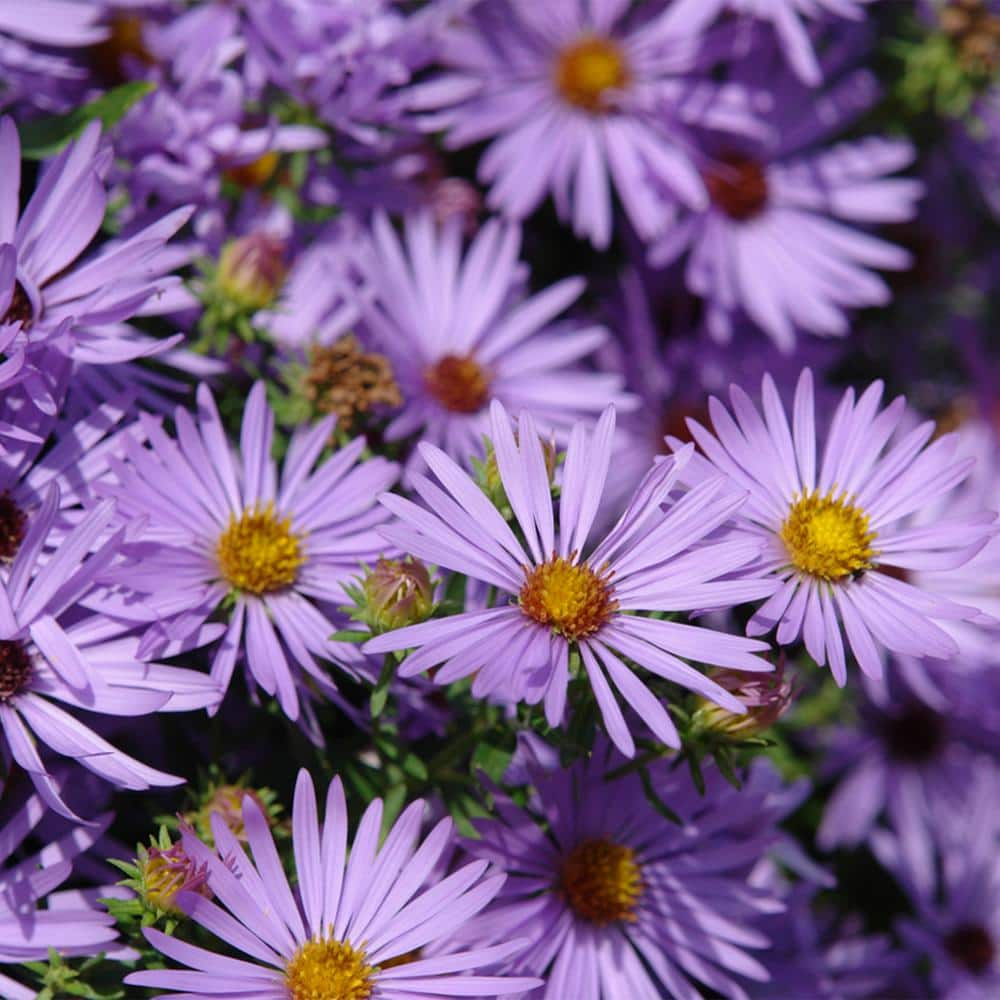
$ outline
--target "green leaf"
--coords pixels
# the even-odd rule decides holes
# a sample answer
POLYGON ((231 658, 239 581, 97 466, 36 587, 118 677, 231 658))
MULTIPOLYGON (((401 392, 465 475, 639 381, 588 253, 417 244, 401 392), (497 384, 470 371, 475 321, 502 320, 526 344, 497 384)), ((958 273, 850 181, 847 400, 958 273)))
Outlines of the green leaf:
POLYGON ((349 629, 335 631, 330 637, 331 641, 361 644, 367 641, 372 637, 370 631, 365 631, 349 629))
POLYGON ((370 696, 370 711, 372 719, 377 719, 385 708, 391 683, 395 673, 396 664, 392 656, 386 656, 377 683, 370 696))
POLYGON ((483 771, 492 781, 499 782, 502 778, 508 767, 513 755, 512 751, 485 743, 480 743, 475 749, 472 756, 472 765, 473 771, 483 771))
POLYGON ((89 103, 62 115, 44 117, 19 125, 22 158, 34 160, 43 159, 57 153, 84 130, 91 121, 100 120, 105 130, 112 127, 142 98, 155 89, 155 84, 145 81, 133 81, 111 90, 89 103))
POLYGON ((644 768, 639 771, 640 779, 647 802, 662 816, 669 821, 683 827, 684 823, 680 816, 667 805, 658 794, 654 788, 649 770, 644 768))

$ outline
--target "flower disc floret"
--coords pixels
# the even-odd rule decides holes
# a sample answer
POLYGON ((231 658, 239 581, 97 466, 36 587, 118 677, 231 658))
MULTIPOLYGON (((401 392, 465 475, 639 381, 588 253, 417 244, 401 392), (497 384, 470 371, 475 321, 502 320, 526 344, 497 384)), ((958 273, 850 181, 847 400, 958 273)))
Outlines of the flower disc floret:
POLYGON ((14 640, 1 640, 0 645, 0 704, 18 693, 30 682, 33 671, 32 661, 30 655, 21 642, 14 640))
POLYGON ((471 356, 448 354, 426 369, 424 378, 427 391, 447 410, 458 413, 475 413, 482 409, 489 400, 490 378, 486 370, 471 356))
POLYGON ((540 624, 548 626, 568 640, 577 640, 597 632, 619 606, 614 599, 608 575, 599 575, 587 564, 577 564, 554 554, 551 559, 531 569, 519 594, 519 604, 524 614, 540 624))
POLYGON ((869 516, 843 492, 838 496, 832 488, 823 496, 816 490, 804 494, 792 503, 790 511, 781 528, 780 535, 794 567, 801 572, 829 582, 835 582, 872 567, 875 550, 871 547, 876 535, 869 529, 869 516))
POLYGON ((618 921, 636 921, 635 909, 643 890, 641 870, 631 848, 614 843, 606 839, 590 839, 582 842, 569 854, 563 865, 560 885, 571 907, 577 915, 592 923, 602 926, 618 921))
POLYGON ((290 517, 281 518, 276 512, 272 501, 265 505, 248 508, 239 518, 231 516, 228 526, 219 539, 216 550, 216 557, 221 575, 234 589, 258 595, 274 592, 290 586, 295 582, 298 570, 305 560, 302 550, 301 537, 292 531, 290 517))
POLYGON ((0 496, 0 561, 11 560, 16 555, 24 536, 26 528, 26 519, 25 515, 8 491, 4 491, 0 496))
POLYGON ((746 222, 758 216, 767 205, 769 192, 766 172, 761 162, 745 156, 732 154, 720 158, 719 162, 706 172, 704 179, 706 188, 713 203, 730 218, 738 222, 746 222))
POLYGON ((0 319, 0 324, 13 323, 20 323, 25 330, 32 325, 34 318, 34 309, 30 299, 22 284, 16 280, 10 302, 6 311, 0 319))
POLYGON ((975 975, 981 974, 991 966, 996 955, 996 947, 990 934, 985 928, 977 924, 963 923, 950 932, 945 939, 945 946, 950 956, 958 963, 962 965, 975 975))
POLYGON ((621 47, 611 39, 597 36, 586 36, 560 51, 556 60, 554 74, 555 85, 562 98, 571 105, 592 113, 606 111, 606 96, 608 91, 622 88, 629 82, 630 76, 627 63, 621 47))
POLYGON ((345 942, 324 939, 308 941, 297 950, 288 964, 285 977, 291 1000, 368 1000, 374 989, 372 978, 373 968, 367 964, 364 951, 355 949, 345 942))

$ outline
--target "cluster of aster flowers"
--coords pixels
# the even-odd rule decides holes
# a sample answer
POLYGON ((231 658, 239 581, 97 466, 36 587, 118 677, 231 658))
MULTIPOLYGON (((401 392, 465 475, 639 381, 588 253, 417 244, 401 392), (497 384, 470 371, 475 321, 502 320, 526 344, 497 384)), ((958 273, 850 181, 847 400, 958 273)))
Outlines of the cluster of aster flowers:
POLYGON ((990 1000, 1000 994, 1000 364, 997 323, 1000 6, 985 0, 0 0, 0 998, 344 1000, 511 996, 525 1000, 990 1000))

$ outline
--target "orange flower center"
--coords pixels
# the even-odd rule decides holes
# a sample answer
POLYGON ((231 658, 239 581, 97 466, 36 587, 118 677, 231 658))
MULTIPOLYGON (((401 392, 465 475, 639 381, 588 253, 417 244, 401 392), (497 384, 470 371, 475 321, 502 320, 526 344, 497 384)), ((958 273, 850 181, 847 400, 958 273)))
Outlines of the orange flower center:
POLYGON ((604 625, 619 605, 613 598, 608 575, 600 575, 585 564, 574 564, 559 556, 554 555, 550 560, 530 570, 519 594, 519 604, 524 614, 538 623, 551 627, 555 632, 572 641, 594 633, 604 625))
POLYGON ((602 926, 618 921, 635 922, 635 909, 644 889, 640 868, 632 849, 604 839, 590 839, 582 842, 567 856, 562 868, 560 886, 574 912, 587 921, 602 926))
POLYGON ((484 368, 470 355, 447 354, 434 364, 428 367, 424 374, 425 385, 429 393, 447 410, 458 413, 475 413, 482 409, 489 399, 490 377, 484 368))
POLYGON ((283 589, 294 583, 299 568, 305 560, 301 547, 301 537, 291 531, 291 518, 279 518, 272 502, 264 506, 247 509, 239 518, 232 516, 226 529, 219 538, 216 549, 216 558, 222 577, 235 589, 259 595, 283 589))
POLYGON ((591 113, 607 111, 607 92, 623 88, 629 83, 630 75, 623 51, 617 43, 610 39, 598 36, 586 36, 559 52, 554 69, 554 80, 557 91, 568 104, 591 113))
POLYGON ((372 996, 375 986, 372 980, 373 968, 367 964, 364 950, 354 950, 348 943, 327 939, 314 939, 308 941, 295 952, 285 969, 285 981, 291 1000, 367 1000, 372 996))

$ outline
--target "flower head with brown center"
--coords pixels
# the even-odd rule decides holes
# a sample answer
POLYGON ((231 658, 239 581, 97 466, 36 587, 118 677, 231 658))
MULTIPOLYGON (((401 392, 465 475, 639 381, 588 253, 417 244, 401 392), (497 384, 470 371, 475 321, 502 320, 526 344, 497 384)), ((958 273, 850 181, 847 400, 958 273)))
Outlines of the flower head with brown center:
POLYGON ((965 923, 958 926, 945 937, 945 947, 952 959, 966 968, 975 975, 980 975, 990 968, 996 956, 996 946, 989 932, 979 924, 965 923))
POLYGON ((612 39, 588 34, 559 52, 554 67, 554 80, 557 91, 568 104, 593 114, 608 111, 608 92, 622 89, 630 82, 630 74, 625 54, 619 44, 612 39))
POLYGON ((24 329, 30 328, 34 320, 34 309, 30 297, 20 282, 15 280, 12 296, 6 311, 0 319, 0 324, 13 323, 20 323, 24 329))
POLYGON ((301 543, 301 536, 291 531, 291 518, 277 515, 272 501, 265 505, 248 508, 240 517, 231 516, 227 527, 218 540, 215 554, 221 577, 237 590, 259 595, 280 590, 290 586, 295 582, 298 570, 305 560, 301 543))
POLYGON ((577 564, 554 554, 549 560, 528 570, 526 579, 519 593, 519 604, 523 613, 540 624, 548 626, 568 640, 577 640, 597 632, 608 620, 619 604, 614 600, 609 574, 596 572, 586 563, 577 564))
POLYGON ((7 490, 0 495, 0 562, 11 560, 16 554, 25 534, 26 524, 26 516, 7 490))
POLYGON ((572 850, 563 863, 559 885, 574 912, 587 921, 602 926, 618 921, 635 922, 635 909, 644 889, 641 871, 632 849, 602 838, 585 840, 572 850))
POLYGON ((490 374, 472 356, 447 354, 426 369, 424 373, 425 386, 433 398, 449 411, 468 414, 475 413, 482 409, 489 400, 490 374))
POLYGON ((292 957, 285 970, 285 982, 291 1000, 368 1000, 374 992, 373 967, 367 964, 364 951, 343 942, 327 939, 311 939, 301 946, 292 957))
POLYGON ((844 492, 837 496, 832 488, 823 496, 817 491, 807 492, 793 502, 780 531, 792 565, 800 572, 828 582, 835 582, 872 567, 876 551, 872 546, 876 535, 870 530, 868 515, 853 503, 844 492))
POLYGON ((0 640, 0 703, 4 702, 24 689, 31 679, 33 668, 31 656, 20 641, 14 640, 0 640))
POLYGON ((752 158, 739 154, 728 154, 719 158, 712 167, 705 172, 704 181, 711 200, 725 215, 737 222, 746 222, 758 216, 767 205, 769 191, 766 173, 762 164, 752 158))
POLYGON ((330 346, 315 346, 310 349, 308 357, 309 366, 303 381, 303 395, 322 414, 337 414, 339 428, 349 427, 358 418, 379 407, 396 408, 402 404, 402 398, 389 361, 381 354, 364 352, 357 338, 352 335, 346 335, 330 346))

